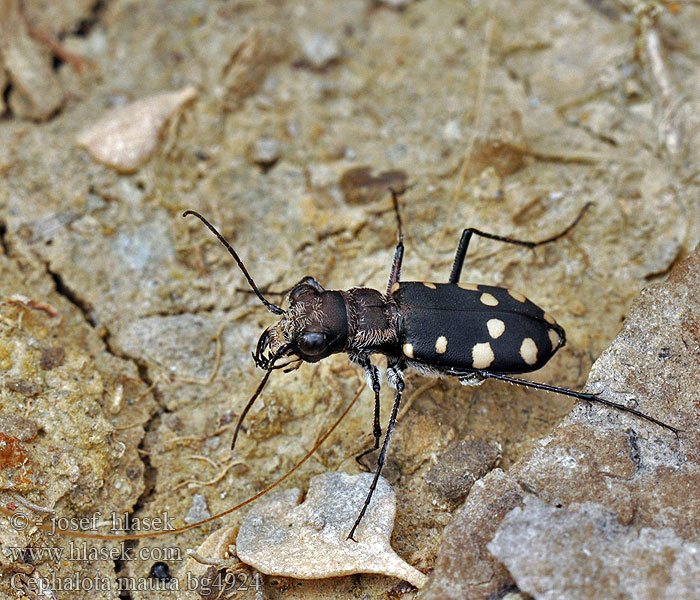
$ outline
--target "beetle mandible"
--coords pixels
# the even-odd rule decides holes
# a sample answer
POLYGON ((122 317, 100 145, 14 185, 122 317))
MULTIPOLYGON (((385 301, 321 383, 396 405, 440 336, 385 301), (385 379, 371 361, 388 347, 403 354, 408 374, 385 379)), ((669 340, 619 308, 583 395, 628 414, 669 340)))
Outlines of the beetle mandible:
POLYGON ((470 241, 473 235, 506 243, 532 248, 560 240, 576 226, 591 205, 586 204, 573 222, 560 233, 540 241, 525 241, 468 228, 463 230, 447 283, 400 281, 404 249, 402 228, 397 191, 390 189, 397 222, 398 238, 386 292, 360 287, 344 290, 326 290, 312 277, 306 276, 290 289, 287 311, 266 299, 251 277, 237 253, 216 229, 199 213, 188 209, 182 216, 195 215, 212 231, 238 264, 253 291, 270 312, 282 316, 278 322, 263 331, 253 355, 256 366, 266 371, 265 375, 239 417, 232 443, 233 449, 244 418, 264 387, 272 371, 278 369, 291 370, 290 364, 315 363, 335 353, 347 353, 351 361, 362 368, 375 399, 373 428, 374 446, 368 452, 378 449, 381 441, 380 408, 381 372, 371 361, 372 354, 382 354, 387 358, 386 379, 395 392, 393 407, 379 455, 375 474, 362 508, 348 536, 352 540, 370 502, 385 460, 388 446, 396 421, 404 389, 404 371, 409 367, 426 375, 457 377, 463 384, 478 385, 490 378, 595 402, 630 413, 678 434, 678 429, 633 408, 607 400, 597 395, 516 378, 511 376, 540 369, 565 343, 565 331, 550 315, 520 293, 506 288, 459 281, 470 241), (291 357, 291 361, 279 364, 280 360, 291 357))

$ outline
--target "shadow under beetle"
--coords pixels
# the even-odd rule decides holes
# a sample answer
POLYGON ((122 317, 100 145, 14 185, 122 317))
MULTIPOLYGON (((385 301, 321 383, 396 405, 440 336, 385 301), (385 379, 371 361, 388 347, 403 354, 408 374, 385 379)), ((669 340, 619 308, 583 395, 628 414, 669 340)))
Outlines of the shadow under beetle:
POLYGON ((253 356, 256 365, 267 372, 239 417, 232 444, 233 449, 244 418, 264 387, 272 371, 278 369, 292 370, 302 362, 315 363, 334 353, 346 352, 352 362, 362 367, 375 398, 372 452, 381 446, 380 405, 381 372, 371 361, 371 354, 384 354, 387 359, 386 379, 395 392, 395 399, 378 459, 376 471, 363 506, 348 536, 351 540, 368 507, 383 466, 404 390, 404 370, 411 367, 424 375, 457 377, 462 384, 477 385, 490 378, 599 403, 637 416, 678 434, 678 429, 632 408, 590 394, 516 378, 509 376, 539 369, 565 344, 565 332, 550 315, 518 292, 506 288, 458 281, 472 235, 531 248, 560 240, 576 226, 590 205, 586 204, 575 220, 560 233, 540 241, 524 241, 467 228, 462 233, 447 283, 400 281, 404 246, 397 192, 391 190, 398 231, 398 238, 385 295, 371 288, 352 288, 344 291, 326 290, 312 277, 306 276, 290 290, 287 311, 268 301, 256 285, 235 251, 214 227, 199 213, 188 209, 182 216, 195 215, 213 232, 238 264, 253 291, 264 305, 281 319, 262 333, 253 356), (291 357, 290 361, 278 364, 280 360, 291 357))

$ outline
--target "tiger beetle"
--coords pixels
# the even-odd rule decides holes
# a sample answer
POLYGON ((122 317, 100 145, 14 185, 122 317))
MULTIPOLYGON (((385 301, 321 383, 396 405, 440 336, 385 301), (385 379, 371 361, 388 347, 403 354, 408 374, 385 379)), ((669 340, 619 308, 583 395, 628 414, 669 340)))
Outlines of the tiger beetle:
POLYGON ((510 375, 539 370, 565 343, 565 330, 547 313, 520 293, 507 288, 459 282, 470 240, 475 236, 531 248, 558 241, 576 226, 591 205, 585 205, 573 222, 560 233, 541 241, 525 241, 468 228, 463 230, 447 283, 400 281, 404 245, 397 191, 391 191, 398 232, 398 238, 385 295, 371 288, 358 287, 345 290, 326 290, 312 277, 306 276, 289 290, 286 310, 266 299, 229 243, 201 214, 188 209, 182 216, 195 215, 212 231, 237 263, 253 291, 270 312, 282 316, 278 322, 263 331, 253 355, 256 366, 266 371, 265 375, 239 417, 232 443, 233 449, 244 418, 264 387, 273 369, 293 370, 303 362, 315 363, 335 353, 346 352, 351 361, 362 368, 375 399, 373 432, 374 446, 364 454, 379 449, 381 440, 380 411, 381 370, 370 361, 373 354, 383 354, 387 358, 386 379, 395 392, 393 407, 379 455, 375 474, 363 506, 348 536, 352 540, 370 502, 383 466, 404 390, 404 372, 407 367, 429 376, 453 376, 466 385, 479 385, 487 379, 494 379, 602 404, 634 415, 678 434, 678 429, 632 408, 605 399, 597 395, 516 378, 510 375))

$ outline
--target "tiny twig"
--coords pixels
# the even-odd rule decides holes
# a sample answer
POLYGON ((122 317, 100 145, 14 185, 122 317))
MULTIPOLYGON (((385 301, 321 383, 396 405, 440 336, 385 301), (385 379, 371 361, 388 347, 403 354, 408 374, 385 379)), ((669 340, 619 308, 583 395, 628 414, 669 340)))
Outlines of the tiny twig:
POLYGON ((13 500, 22 505, 34 511, 43 513, 48 514, 55 514, 55 510, 50 508, 41 506, 30 501, 20 495, 10 494, 13 500))
POLYGON ((207 558, 202 556, 192 549, 187 549, 186 554, 195 561, 206 566, 213 566, 219 569, 225 569, 233 571, 246 567, 246 564, 237 559, 229 559, 207 558))
POLYGON ((405 404, 401 409, 397 418, 397 421, 401 421, 403 417, 412 405, 415 399, 419 397, 424 393, 433 387, 438 383, 437 379, 432 378, 427 380, 424 384, 417 388, 413 394, 408 398, 405 404))
POLYGON ((174 379, 181 382, 194 384, 198 385, 207 386, 211 384, 215 378, 218 372, 220 366, 222 354, 222 350, 221 335, 225 326, 229 323, 227 321, 221 324, 217 332, 213 338, 216 342, 216 352, 214 364, 209 377, 205 380, 194 378, 190 378, 175 376, 174 379))
POLYGON ((202 455, 193 455, 195 454, 187 456, 185 458, 193 460, 200 460, 209 463, 213 468, 218 469, 221 465, 217 463, 210 458, 206 456, 202 455))
POLYGON ((225 477, 230 468, 236 465, 245 464, 244 461, 232 461, 225 466, 215 477, 209 480, 203 481, 195 479, 190 479, 177 484, 172 490, 173 492, 178 490, 183 487, 189 486, 196 487, 206 487, 215 484, 225 477))

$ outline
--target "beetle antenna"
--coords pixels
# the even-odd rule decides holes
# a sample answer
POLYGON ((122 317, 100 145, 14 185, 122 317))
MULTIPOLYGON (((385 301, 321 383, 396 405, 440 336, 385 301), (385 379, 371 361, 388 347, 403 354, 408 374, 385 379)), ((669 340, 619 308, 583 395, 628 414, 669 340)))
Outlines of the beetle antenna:
POLYGON ((288 344, 281 347, 274 356, 265 363, 266 372, 254 393, 248 401, 239 417, 234 433, 231 445, 231 451, 233 451, 244 419, 256 400, 260 395, 264 388, 272 371, 279 368, 286 366, 276 367, 275 362, 285 355, 290 350, 290 345, 288 344))
POLYGON ((248 401, 239 418, 235 428, 230 450, 233 452, 243 421, 245 417, 265 386, 271 373, 274 368, 268 368, 265 374, 253 395, 248 401))
POLYGON ((260 290, 251 277, 238 255, 228 242, 210 222, 198 212, 191 210, 186 210, 182 216, 194 215, 202 221, 218 239, 223 246, 227 249, 238 265, 253 291, 270 312, 280 315, 286 313, 283 309, 267 300, 262 294, 260 290))

